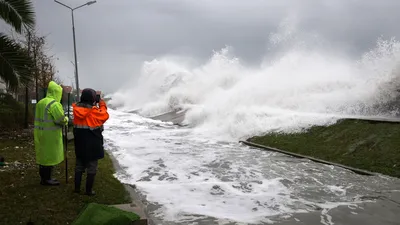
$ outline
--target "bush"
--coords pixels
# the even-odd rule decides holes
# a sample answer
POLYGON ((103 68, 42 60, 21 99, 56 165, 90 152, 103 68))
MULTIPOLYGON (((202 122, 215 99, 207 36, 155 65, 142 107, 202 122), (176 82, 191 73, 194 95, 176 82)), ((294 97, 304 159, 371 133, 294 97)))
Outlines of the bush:
MULTIPOLYGON (((25 118, 25 109, 24 104, 19 102, 14 99, 12 95, 1 93, 0 94, 0 129, 13 129, 22 128, 24 124, 25 118)), ((31 104, 29 104, 28 115, 28 120, 31 125, 33 122, 33 109, 31 104)))

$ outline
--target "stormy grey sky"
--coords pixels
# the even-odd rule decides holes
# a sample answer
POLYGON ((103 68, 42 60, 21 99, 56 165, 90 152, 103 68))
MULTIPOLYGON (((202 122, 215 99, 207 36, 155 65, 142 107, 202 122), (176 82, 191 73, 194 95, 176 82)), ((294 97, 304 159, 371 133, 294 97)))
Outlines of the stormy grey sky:
MULTIPOLYGON (((269 35, 277 30, 280 23, 287 18, 295 15, 298 29, 304 32, 316 32, 334 45, 340 46, 345 51, 356 54, 373 47, 378 37, 383 36, 387 38, 400 36, 400 28, 397 24, 400 20, 400 0, 246 0, 107 0, 98 0, 97 3, 80 9, 75 12, 76 30, 80 81, 81 87, 91 87, 109 92, 115 91, 138 74, 143 61, 167 54, 187 55, 204 61, 211 56, 213 51, 230 44, 235 50, 235 55, 250 63, 258 61, 266 52, 269 35)), ((67 83, 71 83, 73 76, 73 66, 70 61, 74 61, 70 11, 50 0, 35 0, 37 16, 37 27, 40 33, 48 36, 48 43, 51 48, 51 52, 59 58, 56 62, 60 77, 67 83)), ((85 0, 59 0, 71 6, 77 6, 86 2, 85 0)))

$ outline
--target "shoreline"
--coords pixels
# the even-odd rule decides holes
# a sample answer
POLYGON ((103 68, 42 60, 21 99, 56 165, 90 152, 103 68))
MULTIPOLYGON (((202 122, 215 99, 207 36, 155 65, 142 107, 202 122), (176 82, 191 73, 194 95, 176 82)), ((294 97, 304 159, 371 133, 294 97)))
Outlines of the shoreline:
MULTIPOLYGON (((129 193, 131 201, 132 202, 128 204, 118 205, 113 205, 119 208, 123 208, 125 210, 131 211, 139 215, 141 219, 139 220, 147 220, 147 224, 150 225, 163 224, 159 222, 161 221, 155 220, 156 219, 150 217, 150 214, 146 205, 141 201, 139 200, 141 199, 140 192, 138 192, 135 186, 130 184, 124 183, 118 179, 116 178, 125 188, 125 190, 129 193)), ((108 154, 112 162, 114 169, 116 173, 123 170, 121 166, 118 161, 113 154, 113 152, 109 150, 105 150, 108 154)))

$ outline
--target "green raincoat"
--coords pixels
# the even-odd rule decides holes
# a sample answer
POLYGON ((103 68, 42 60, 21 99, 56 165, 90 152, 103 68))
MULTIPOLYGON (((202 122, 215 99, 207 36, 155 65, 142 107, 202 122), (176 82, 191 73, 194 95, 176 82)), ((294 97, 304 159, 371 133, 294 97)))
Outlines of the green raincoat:
POLYGON ((45 166, 53 166, 59 164, 64 160, 62 128, 68 123, 68 118, 64 116, 64 111, 60 102, 62 95, 62 87, 55 82, 51 81, 48 86, 46 97, 38 102, 36 106, 34 129, 34 139, 36 155, 36 160, 37 164, 45 166))

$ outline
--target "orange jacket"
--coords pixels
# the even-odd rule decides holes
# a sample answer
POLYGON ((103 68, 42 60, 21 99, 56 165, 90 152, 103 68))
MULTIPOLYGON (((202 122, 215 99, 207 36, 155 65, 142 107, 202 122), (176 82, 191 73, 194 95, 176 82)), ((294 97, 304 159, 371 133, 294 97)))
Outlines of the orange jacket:
POLYGON ((100 101, 99 107, 94 106, 82 103, 73 104, 73 112, 74 118, 73 122, 74 126, 74 135, 75 153, 76 157, 84 162, 87 162, 100 159, 104 157, 104 149, 103 145, 104 143, 102 134, 103 128, 103 124, 108 120, 109 116, 107 111, 107 107, 104 101, 100 101))
POLYGON ((83 128, 83 129, 87 128, 94 129, 100 127, 108 120, 109 116, 106 104, 103 100, 99 102, 99 107, 86 105, 83 105, 79 103, 77 104, 73 103, 73 113, 74 117, 73 121, 74 127, 79 128, 83 128))

